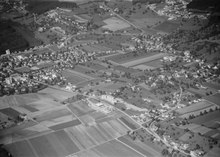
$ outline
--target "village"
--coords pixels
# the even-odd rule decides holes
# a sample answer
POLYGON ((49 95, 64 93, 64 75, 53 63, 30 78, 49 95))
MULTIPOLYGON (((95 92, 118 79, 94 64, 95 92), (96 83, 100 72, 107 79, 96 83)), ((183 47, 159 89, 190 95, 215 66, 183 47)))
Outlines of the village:
MULTIPOLYGON (((86 2, 77 4, 76 9, 61 8, 57 7, 41 14, 30 14, 22 19, 14 18, 18 22, 28 25, 29 29, 33 30, 36 38, 43 43, 25 50, 13 51, 7 48, 4 54, 0 56, 0 93, 1 99, 0 114, 1 118, 0 125, 0 141, 11 154, 16 157, 16 153, 22 153, 27 156, 39 156, 42 150, 44 156, 48 156, 47 150, 39 145, 45 138, 51 143, 49 136, 53 139, 61 138, 61 131, 64 138, 75 148, 69 150, 59 147, 63 151, 54 150, 54 145, 50 145, 54 156, 85 156, 91 153, 95 156, 99 156, 96 152, 103 153, 107 156, 115 149, 116 156, 124 155, 121 151, 114 148, 114 144, 136 156, 158 156, 197 157, 202 156, 215 157, 220 148, 219 116, 220 106, 219 96, 220 84, 219 80, 220 68, 219 56, 220 44, 220 23, 208 24, 209 13, 195 14, 187 10, 187 2, 183 0, 175 1, 167 0, 163 3, 145 4, 141 8, 140 3, 134 4, 127 2, 86 2), (154 20, 146 27, 140 22, 143 18, 139 12, 134 11, 138 8, 154 20), (132 12, 127 19, 127 12, 120 11, 124 5, 133 6, 132 12), (29 146, 31 151, 17 150, 18 143, 29 146), (163 30, 165 24, 172 29, 163 30), (22 139, 29 138, 29 145, 22 139), (205 26, 200 26, 202 20, 205 26), (88 139, 90 143, 83 143, 88 139), (187 21, 192 19, 192 23, 187 21), (14 134, 11 130, 15 130, 14 134)), ((28 11, 24 9, 27 4, 15 3, 14 10, 3 17, 13 19, 14 12, 26 15, 28 11)), ((55 141, 59 146, 62 143, 55 141)))

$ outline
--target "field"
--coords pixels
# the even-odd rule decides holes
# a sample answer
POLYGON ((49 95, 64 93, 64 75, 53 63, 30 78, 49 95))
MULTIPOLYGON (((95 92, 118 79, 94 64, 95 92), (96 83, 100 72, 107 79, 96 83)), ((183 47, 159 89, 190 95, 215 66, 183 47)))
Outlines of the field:
POLYGON ((10 153, 14 156, 19 157, 37 157, 37 155, 35 155, 33 150, 30 145, 27 141, 19 141, 21 142, 16 142, 12 144, 6 146, 6 149, 8 149, 10 153))
POLYGON ((56 109, 51 109, 51 110, 38 113, 35 114, 34 118, 35 118, 37 122, 48 121, 49 121, 56 118, 66 116, 71 114, 70 111, 64 108, 58 108, 56 109))
POLYGON ((12 108, 3 108, 5 109, 1 109, 0 112, 12 118, 17 119, 20 114, 20 113, 12 108))
POLYGON ((95 74, 94 74, 90 72, 94 70, 90 68, 85 66, 80 65, 76 65, 74 68, 74 70, 68 70, 72 73, 78 75, 78 76, 83 78, 87 80, 90 80, 96 78, 95 74))
POLYGON ((112 30, 110 31, 115 31, 123 29, 130 27, 131 26, 127 23, 121 20, 116 17, 112 17, 103 21, 104 23, 105 21, 106 25, 102 26, 102 28, 112 30))
POLYGON ((113 140, 108 142, 91 149, 89 151, 85 152, 83 152, 76 155, 79 157, 89 156, 91 155, 95 157, 104 156, 121 157, 144 157, 141 154, 128 147, 122 143, 116 140, 113 140))
POLYGON ((78 116, 82 116, 92 112, 94 112, 94 110, 89 107, 86 102, 82 101, 77 101, 79 102, 75 102, 68 105, 68 107, 74 114, 78 116))
POLYGON ((162 67, 163 65, 162 66, 163 62, 161 61, 159 60, 161 59, 157 59, 149 62, 143 63, 146 65, 151 67, 158 68, 162 67))
POLYGON ((179 26, 179 24, 167 21, 164 22, 160 24, 153 28, 155 29, 163 32, 170 33, 176 30, 179 26))
POLYGON ((131 68, 142 70, 150 70, 155 69, 155 67, 149 66, 143 64, 139 64, 141 65, 138 65, 131 68))
POLYGON ((137 124, 133 124, 135 123, 130 119, 126 117, 121 117, 119 118, 121 121, 122 122, 132 130, 136 130, 138 128, 137 124))
MULTIPOLYGON (((202 134, 202 135, 207 133, 212 130, 208 128, 200 125, 191 123, 192 124, 190 124, 183 126, 179 127, 182 129, 188 129, 192 131, 193 132, 198 133, 198 132, 202 134)), ((180 138, 184 139, 183 138, 185 137, 184 141, 185 140, 187 140, 185 136, 187 136, 185 134, 181 136, 184 136, 180 138)))
MULTIPOLYGON (((102 154, 109 156, 114 149, 113 155, 120 156, 122 155, 143 156, 128 145, 124 144, 116 139, 125 135, 130 130, 138 128, 137 124, 127 117, 123 117, 122 113, 113 110, 110 114, 105 114, 101 112, 95 111, 88 106, 86 102, 82 101, 79 101, 65 105, 61 105, 58 101, 54 101, 54 97, 44 91, 43 93, 36 94, 24 95, 25 98, 19 97, 19 102, 20 103, 28 109, 34 112, 26 112, 33 121, 28 121, 20 125, 1 131, 0 132, 0 143, 4 143, 6 148, 14 155, 20 157, 26 156, 41 157, 45 157, 49 156, 58 157, 71 155, 82 156, 91 152, 95 156, 102 154)), ((14 113, 9 109, 0 111, 9 114, 14 113)), ((20 111, 22 107, 15 106, 16 110, 20 111)), ((13 100, 15 104, 18 103, 16 100, 13 100)), ((8 102, 9 98, 3 101, 8 102)), ((26 111, 24 107, 22 111, 26 111)))
POLYGON ((204 157, 218 157, 220 153, 220 148, 215 147, 209 151, 204 157))
POLYGON ((165 53, 160 53, 147 57, 143 58, 134 60, 123 64, 120 64, 126 67, 131 67, 136 65, 141 64, 145 62, 148 62, 162 58, 168 54, 165 53))
POLYGON ((212 106, 214 105, 206 101, 202 101, 191 105, 177 110, 177 112, 181 114, 181 115, 186 114, 193 112, 202 110, 207 108, 211 106, 212 106))
POLYGON ((140 152, 146 156, 153 157, 157 157, 161 156, 160 152, 158 152, 152 148, 148 146, 142 142, 138 140, 133 141, 130 137, 127 136, 129 135, 124 135, 126 136, 119 137, 118 140, 119 140, 127 145, 128 145, 133 148, 140 152))
POLYGON ((24 67, 15 68, 15 72, 16 71, 20 73, 27 73, 31 71, 32 70, 28 67, 24 66, 24 67))
MULTIPOLYGON (((70 97, 74 96, 74 93, 70 92, 71 91, 67 91, 57 88, 53 88, 47 87, 49 88, 46 88, 38 92, 40 94, 44 96, 45 95, 47 95, 50 99, 48 101, 56 100, 57 101, 62 101, 70 97)), ((58 104, 56 103, 58 102, 54 102, 54 105, 58 104)), ((48 98, 45 98, 45 102, 47 99, 48 98)), ((39 99, 41 100, 44 98, 39 99)), ((41 103, 45 104, 44 102, 41 103)), ((49 102, 48 106, 50 104, 49 102)))
POLYGON ((220 106, 220 93, 218 93, 213 95, 203 98, 207 100, 208 100, 208 101, 213 103, 219 106, 220 106))
POLYGON ((119 64, 121 64, 126 63, 130 61, 134 61, 138 59, 141 59, 145 57, 146 58, 152 56, 156 55, 154 54, 156 53, 142 53, 138 55, 135 56, 134 53, 127 53, 125 54, 120 54, 111 56, 106 58, 106 60, 110 60, 119 64))
POLYGON ((69 82, 76 85, 77 84, 81 82, 88 81, 88 78, 81 76, 80 76, 74 72, 73 72, 69 70, 64 70, 62 73, 62 74, 67 80, 69 82))
POLYGON ((139 65, 137 65, 131 68, 143 70, 149 69, 147 70, 151 69, 154 69, 162 67, 163 65, 162 66, 163 62, 161 61, 159 60, 161 59, 158 59, 151 61, 144 63, 143 63, 139 65))
POLYGON ((220 121, 220 111, 218 110, 204 115, 202 116, 197 117, 189 121, 192 123, 199 124, 199 125, 203 125, 210 128, 215 128, 216 125, 219 126, 218 124, 220 121))
POLYGON ((66 132, 62 130, 63 131, 60 131, 52 133, 31 139, 29 140, 31 144, 35 150, 38 155, 38 156, 43 157, 53 156, 54 157, 66 156, 77 152, 79 151, 79 149, 76 145, 69 137, 66 132))
POLYGON ((106 69, 106 67, 105 67, 100 64, 92 62, 85 62, 81 64, 87 67, 92 69, 93 70, 98 70, 96 71, 106 69))

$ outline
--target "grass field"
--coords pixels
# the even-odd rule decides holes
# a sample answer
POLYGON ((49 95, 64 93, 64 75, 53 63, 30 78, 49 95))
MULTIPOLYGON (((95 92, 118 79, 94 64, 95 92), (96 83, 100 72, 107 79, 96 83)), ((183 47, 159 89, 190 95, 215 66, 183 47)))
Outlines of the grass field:
POLYGON ((109 18, 103 21, 103 22, 107 24, 103 26, 102 27, 102 28, 112 30, 110 31, 115 31, 123 29, 130 27, 131 26, 127 23, 116 17, 113 17, 109 18))

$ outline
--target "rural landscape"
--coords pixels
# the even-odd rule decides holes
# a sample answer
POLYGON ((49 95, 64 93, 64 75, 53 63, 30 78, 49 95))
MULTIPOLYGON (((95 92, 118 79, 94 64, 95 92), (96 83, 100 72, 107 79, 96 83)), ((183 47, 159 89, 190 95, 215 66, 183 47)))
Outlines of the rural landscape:
POLYGON ((77 0, 0 0, 0 146, 0 157, 218 157, 220 153, 220 2, 215 0, 77 0))

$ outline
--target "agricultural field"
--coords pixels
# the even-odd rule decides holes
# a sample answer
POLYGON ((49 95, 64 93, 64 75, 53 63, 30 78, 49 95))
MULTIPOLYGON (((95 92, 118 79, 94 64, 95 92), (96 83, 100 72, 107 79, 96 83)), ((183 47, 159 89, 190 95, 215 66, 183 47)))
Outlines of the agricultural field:
POLYGON ((129 118, 127 117, 121 117, 118 119, 132 130, 135 130, 140 127, 129 118))
MULTIPOLYGON (((51 101, 53 100, 58 101, 62 101, 70 97, 74 96, 74 92, 73 94, 72 92, 60 89, 58 88, 60 87, 54 88, 49 87, 47 88, 46 88, 38 92, 38 94, 41 94, 43 98, 44 95, 48 95, 47 96, 45 99, 45 102, 47 98, 48 99, 47 97, 51 98, 47 101, 51 101)), ((56 102, 53 104, 57 104, 56 102)), ((41 100, 44 98, 39 99, 41 100)), ((43 104, 45 104, 44 102, 43 104)))
POLYGON ((19 157, 37 157, 39 156, 35 155, 34 151, 31 147, 31 146, 28 141, 18 141, 20 142, 16 142, 12 144, 10 144, 5 146, 8 151, 14 156, 19 157))
POLYGON ((189 92, 194 94, 198 97, 205 97, 209 94, 212 93, 216 93, 216 90, 212 88, 206 88, 208 89, 202 88, 197 88, 199 89, 191 88, 190 88, 186 90, 190 91, 189 92))
POLYGON ((189 106, 176 110, 176 111, 182 115, 198 111, 208 108, 214 105, 212 104, 207 101, 200 101, 202 102, 195 103, 189 106))
POLYGON ((162 58, 165 56, 167 56, 167 54, 165 53, 159 53, 155 54, 151 56, 138 59, 125 63, 121 64, 122 65, 126 67, 131 67, 136 65, 141 64, 145 62, 148 62, 162 58))
POLYGON ((216 94, 209 96, 205 97, 204 99, 208 100, 208 101, 217 105, 220 106, 220 93, 216 93, 216 94))
POLYGON ((157 59, 149 62, 144 63, 144 65, 151 67, 157 68, 161 68, 163 65, 163 61, 162 63, 161 59, 157 59))
POLYGON ((24 66, 24 67, 15 68, 15 72, 16 71, 19 73, 27 73, 31 71, 32 70, 28 67, 24 66))
POLYGON ((106 60, 110 60, 119 64, 126 64, 127 62, 134 61, 138 59, 141 59, 146 58, 152 56, 153 56, 157 53, 143 53, 136 55, 133 54, 135 53, 128 53, 124 54, 120 54, 111 56, 106 58, 106 60))
POLYGON ((93 74, 93 69, 85 66, 80 65, 76 65, 74 68, 74 70, 67 70, 70 71, 72 73, 77 75, 87 80, 90 80, 96 78, 96 74, 94 72, 93 74))
MULTIPOLYGON (((179 127, 182 129, 188 129, 192 131, 193 132, 197 133, 201 133, 203 135, 207 133, 213 129, 209 129, 209 128, 196 124, 193 123, 179 127)), ((185 135, 185 134, 181 136, 184 136, 180 138, 184 139, 182 138, 188 135, 187 134, 185 135)))
POLYGON ((94 112, 94 110, 90 108, 86 102, 84 101, 77 101, 79 102, 75 102, 68 105, 68 107, 73 113, 79 117, 80 117, 89 113, 94 112))
POLYGON ((14 118, 12 119, 17 119, 18 117, 21 113, 20 113, 16 110, 15 110, 12 108, 3 108, 5 109, 0 109, 0 112, 8 116, 9 117, 14 118))
POLYGON ((134 66, 131 68, 142 70, 151 70, 155 69, 155 67, 149 66, 143 64, 139 64, 141 65, 134 66))
POLYGON ((215 89, 216 90, 220 90, 220 84, 214 83, 207 82, 203 83, 203 85, 208 87, 211 88, 215 89))
POLYGON ((189 121, 192 123, 193 123, 205 126, 209 128, 215 128, 215 126, 220 127, 219 123, 220 121, 220 111, 218 110, 216 111, 214 111, 201 116, 195 118, 189 121))
POLYGON ((107 24, 101 27, 104 29, 108 29, 114 32, 116 31, 130 27, 130 25, 126 22, 125 22, 120 19, 116 17, 113 17, 109 18, 103 21, 103 22, 107 24))
POLYGON ((127 135, 120 137, 117 139, 119 140, 127 145, 128 145, 136 150, 140 152, 146 156, 153 157, 159 157, 162 155, 160 154, 162 153, 158 152, 152 148, 145 144, 139 140, 133 140, 127 135))
POLYGON ((167 21, 164 22, 160 24, 153 28, 159 31, 165 32, 166 33, 170 33, 176 30, 179 26, 179 24, 173 22, 167 21))
POLYGON ((205 155, 204 157, 218 157, 220 153, 220 148, 216 147, 215 147, 212 149, 206 154, 205 155))
POLYGON ((49 134, 34 138, 30 139, 29 141, 32 146, 38 155, 38 156, 43 157, 53 156, 54 157, 66 156, 77 152, 81 150, 76 146, 76 145, 70 138, 66 132, 62 130, 60 131, 54 132, 49 134))
POLYGON ((71 115, 71 112, 65 108, 62 108, 58 107, 60 108, 51 109, 47 111, 44 111, 36 113, 32 115, 35 120, 40 123, 41 122, 46 121, 50 121, 59 117, 61 117, 71 115))
POLYGON ((105 67, 100 64, 92 62, 85 62, 80 65, 82 65, 92 69, 96 71, 102 70, 107 68, 105 67))
POLYGON ((88 81, 89 79, 84 76, 81 75, 81 76, 77 74, 78 73, 71 71, 73 70, 64 70, 62 73, 62 74, 67 80, 69 82, 76 85, 77 84, 81 82, 88 81))
MULTIPOLYGON (((97 153, 99 157, 99 154, 103 154, 105 156, 113 156, 117 157, 122 156, 120 157, 125 156, 139 157, 143 157, 144 156, 139 153, 140 152, 135 151, 122 143, 116 140, 113 140, 108 142, 91 149, 92 151, 96 152, 96 155, 97 153)), ((81 155, 78 156, 81 157, 81 155)))

